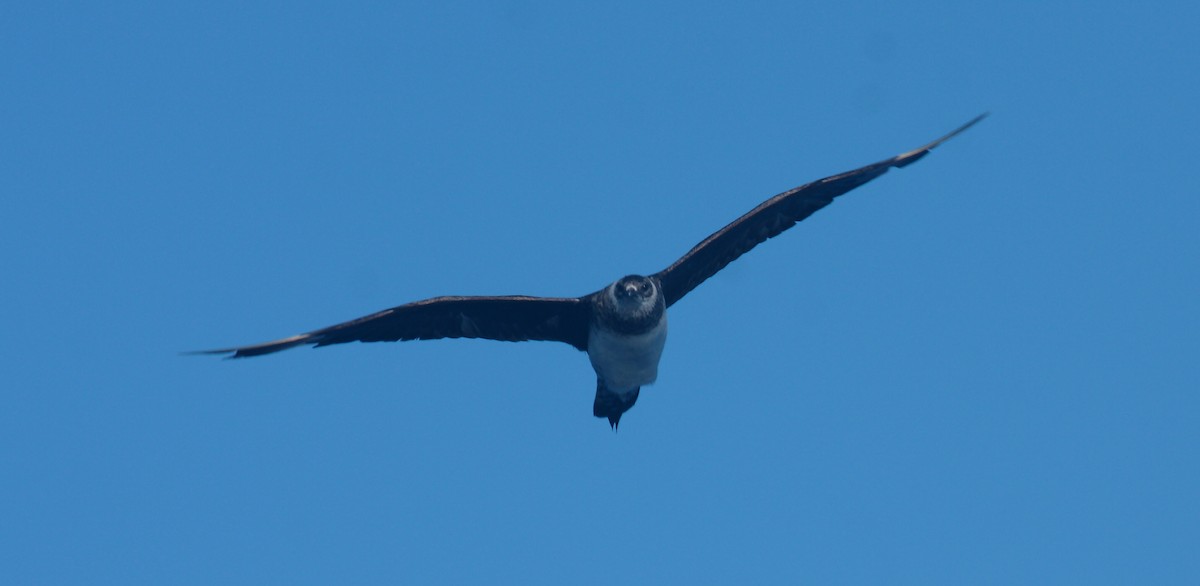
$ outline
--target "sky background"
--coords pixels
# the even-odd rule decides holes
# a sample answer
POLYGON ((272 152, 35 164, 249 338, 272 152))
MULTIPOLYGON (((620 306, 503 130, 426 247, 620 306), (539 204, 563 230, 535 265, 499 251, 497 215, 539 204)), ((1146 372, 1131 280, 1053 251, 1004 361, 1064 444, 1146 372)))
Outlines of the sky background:
POLYGON ((1200 202, 1194 165, 1200 152, 1200 4, 1193 2, 891 2, 635 3, 611 2, 111 2, 6 2, 0 9, 0 582, 7 584, 631 583, 1200 584, 1200 202), (986 110, 992 116, 920 162, 859 189, 733 264, 674 307, 660 375, 614 433, 591 413, 595 381, 586 356, 562 344, 468 341, 346 345, 230 362, 178 352, 267 341, 438 294, 584 295, 627 273, 653 273, 771 194, 917 147, 986 110))

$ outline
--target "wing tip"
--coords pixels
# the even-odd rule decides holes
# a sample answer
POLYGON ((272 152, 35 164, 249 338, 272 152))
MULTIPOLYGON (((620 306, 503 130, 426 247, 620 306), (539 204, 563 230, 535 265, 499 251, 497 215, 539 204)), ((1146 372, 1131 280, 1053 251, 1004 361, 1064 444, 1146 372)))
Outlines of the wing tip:
POLYGON ((225 355, 224 359, 233 359, 253 357, 272 353, 307 344, 317 344, 321 341, 311 334, 302 334, 291 337, 256 345, 206 350, 181 352, 180 354, 185 356, 200 355, 225 355))
POLYGON ((965 131, 989 116, 991 112, 985 111, 943 136, 923 146, 895 157, 893 165, 898 168, 902 168, 919 160, 935 148, 965 131))
MULTIPOLYGON (((222 355, 236 352, 238 350, 234 348, 230 348, 226 349, 199 350, 189 351, 184 351, 178 352, 178 356, 192 356, 215 355, 222 355)), ((224 358, 232 358, 232 356, 227 356, 224 358)))

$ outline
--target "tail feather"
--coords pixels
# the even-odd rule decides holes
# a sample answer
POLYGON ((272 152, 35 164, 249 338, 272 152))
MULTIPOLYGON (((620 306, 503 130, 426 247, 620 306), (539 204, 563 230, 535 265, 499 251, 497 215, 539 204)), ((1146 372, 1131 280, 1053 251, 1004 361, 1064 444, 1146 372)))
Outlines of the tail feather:
POLYGON ((634 406, 640 393, 640 387, 636 388, 629 392, 623 393, 617 393, 607 388, 602 380, 598 379, 593 411, 594 417, 607 417, 613 430, 616 431, 622 414, 634 406))

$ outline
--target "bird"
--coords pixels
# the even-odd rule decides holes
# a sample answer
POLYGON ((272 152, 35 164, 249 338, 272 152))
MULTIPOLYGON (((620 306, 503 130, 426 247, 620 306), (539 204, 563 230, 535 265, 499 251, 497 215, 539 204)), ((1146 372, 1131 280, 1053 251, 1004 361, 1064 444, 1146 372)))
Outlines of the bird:
POLYGON ((319 347, 352 342, 406 341, 451 338, 479 338, 502 341, 560 341, 586 353, 597 377, 593 416, 606 419, 615 432, 622 416, 637 403, 641 388, 655 382, 667 335, 667 310, 703 282, 759 244, 778 235, 850 191, 886 173, 890 168, 901 168, 918 161, 935 148, 979 122, 989 114, 983 113, 947 134, 919 148, 853 170, 820 179, 777 194, 702 240, 668 267, 650 275, 629 274, 592 293, 578 297, 557 298, 515 295, 501 296, 441 296, 404 304, 331 326, 265 343, 192 352, 236 358, 259 356, 303 345, 319 347))

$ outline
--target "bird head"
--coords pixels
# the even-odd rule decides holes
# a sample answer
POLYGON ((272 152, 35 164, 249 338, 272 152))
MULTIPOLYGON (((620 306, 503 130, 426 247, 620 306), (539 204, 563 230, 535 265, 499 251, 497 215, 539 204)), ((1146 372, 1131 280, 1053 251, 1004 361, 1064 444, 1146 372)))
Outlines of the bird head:
POLYGON ((654 299, 655 289, 653 281, 649 278, 637 275, 631 275, 622 278, 615 283, 613 287, 613 293, 615 298, 620 302, 624 302, 635 301, 638 305, 644 300, 654 299))
POLYGON ((657 284, 653 279, 637 275, 631 275, 622 278, 610 285, 607 291, 607 304, 614 309, 617 314, 630 318, 641 318, 658 312, 663 303, 657 284))

